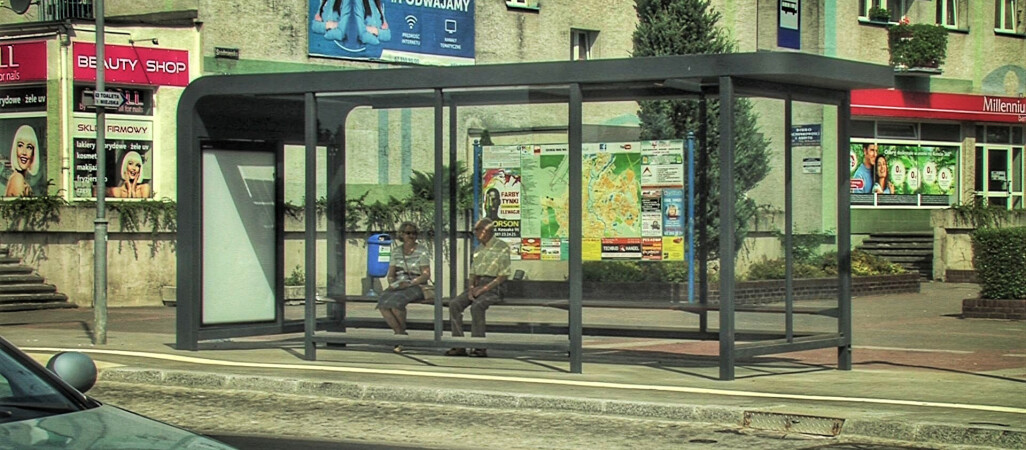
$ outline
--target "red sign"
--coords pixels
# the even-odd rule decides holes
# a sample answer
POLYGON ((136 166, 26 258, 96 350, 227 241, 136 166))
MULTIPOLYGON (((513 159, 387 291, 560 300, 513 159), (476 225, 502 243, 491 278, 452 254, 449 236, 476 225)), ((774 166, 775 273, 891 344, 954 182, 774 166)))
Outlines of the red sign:
POLYGON ((34 41, 30 42, 19 42, 7 43, 0 45, 0 85, 4 84, 19 83, 35 81, 45 81, 47 77, 47 56, 46 41, 34 41))
MULTIPOLYGON (((186 86, 189 82, 188 51, 117 45, 105 45, 105 81, 111 83, 149 85, 186 86)), ((96 81, 96 44, 87 42, 75 42, 73 48, 74 80, 79 81, 96 81)))
POLYGON ((1026 99, 1022 98, 939 93, 913 92, 886 89, 852 90, 851 103, 852 116, 900 117, 922 119, 937 119, 981 122, 1026 123, 1026 99))

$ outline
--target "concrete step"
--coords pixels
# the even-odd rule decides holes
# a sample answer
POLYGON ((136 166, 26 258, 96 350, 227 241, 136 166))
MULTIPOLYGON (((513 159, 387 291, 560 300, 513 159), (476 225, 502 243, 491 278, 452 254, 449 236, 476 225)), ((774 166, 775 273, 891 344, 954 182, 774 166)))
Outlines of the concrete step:
POLYGON ((9 263, 5 264, 0 264, 0 274, 29 274, 33 272, 33 268, 23 265, 19 263, 9 263))
POLYGON ((77 308, 77 306, 73 304, 65 302, 46 302, 44 303, 0 303, 0 312, 26 311, 31 310, 58 309, 68 309, 77 308))
POLYGON ((67 302, 68 297, 64 294, 56 292, 51 292, 47 293, 16 293, 0 294, 0 305, 6 304, 27 303, 67 302))
POLYGON ((0 284, 0 296, 7 294, 40 293, 53 293, 57 292, 57 287, 51 284, 39 283, 24 283, 20 284, 0 284))
POLYGON ((30 273, 28 274, 18 273, 12 274, 0 274, 0 285, 9 284, 19 284, 42 283, 44 282, 44 278, 38 274, 30 273))
POLYGON ((902 241, 890 242, 868 241, 863 241, 863 243, 859 247, 865 250, 870 249, 901 249, 924 250, 933 251, 933 242, 916 242, 902 241))

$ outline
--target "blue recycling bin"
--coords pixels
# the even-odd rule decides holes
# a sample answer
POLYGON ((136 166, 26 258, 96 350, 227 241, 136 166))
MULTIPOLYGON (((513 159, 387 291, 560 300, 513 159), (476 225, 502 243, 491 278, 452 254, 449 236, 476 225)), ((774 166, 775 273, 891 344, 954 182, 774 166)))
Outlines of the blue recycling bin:
POLYGON ((367 262, 367 275, 371 280, 371 284, 370 295, 375 295, 373 287, 373 278, 379 278, 387 276, 390 259, 392 239, 389 234, 372 234, 367 241, 368 245, 367 262))

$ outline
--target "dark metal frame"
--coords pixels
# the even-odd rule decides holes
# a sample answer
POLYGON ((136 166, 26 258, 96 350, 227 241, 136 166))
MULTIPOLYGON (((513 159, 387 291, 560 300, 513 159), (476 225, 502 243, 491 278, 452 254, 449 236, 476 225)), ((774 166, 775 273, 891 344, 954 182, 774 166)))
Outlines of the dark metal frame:
MULTIPOLYGON (((829 347, 838 348, 838 369, 851 370, 850 220, 847 159, 850 90, 893 86, 893 69, 884 66, 798 53, 760 53, 672 56, 647 58, 448 67, 203 77, 195 81, 183 92, 178 111, 178 303, 177 346, 181 349, 196 349, 200 340, 257 333, 293 331, 297 324, 206 328, 201 326, 201 200, 200 142, 207 140, 248 139, 306 143, 307 198, 315 198, 314 172, 318 142, 318 119, 332 115, 326 122, 342 124, 329 148, 329 187, 344 198, 345 117, 357 106, 384 108, 432 107, 435 115, 435 174, 442 173, 444 107, 450 107, 449 164, 456 163, 456 111, 459 106, 549 103, 567 103, 569 159, 581 161, 583 102, 698 99, 704 107, 706 97, 717 95, 722 104, 732 104, 739 97, 761 97, 785 100, 785 136, 789 136, 790 112, 792 100, 837 106, 837 217, 840 314, 837 333, 795 338, 792 331, 791 258, 791 202, 790 143, 785 138, 785 199, 788 288, 786 334, 783 340, 736 344, 733 289, 734 263, 721 265, 719 328, 721 380, 733 380, 736 358, 829 347), (318 106, 334 101, 331 111, 318 106)), ((582 372, 581 197, 570 196, 568 346, 571 372, 582 372)), ((734 138, 732 108, 720 108, 720 223, 734 223, 734 200, 732 184, 734 138)), ((328 224, 328 295, 344 296, 345 250, 340 221, 328 224)), ((306 202, 306 298, 316 298, 316 216, 313 202, 306 202)), ((334 342, 317 331, 314 302, 307 302, 305 321, 298 325, 306 332, 306 357, 314 359, 317 343, 334 342)), ((442 289, 436 291, 433 343, 439 346, 458 345, 460 341, 442 338, 442 289)), ((736 244, 731 228, 720 229, 720 255, 733 255, 736 244)), ((570 192, 580 192, 582 176, 580 164, 570 164, 570 192)), ((443 230, 442 203, 437 202, 435 230, 443 230)), ((510 343, 505 348, 548 348, 552 346, 510 343)), ((705 271, 701 270, 701 302, 706 304, 705 271)), ((442 257, 436 253, 434 273, 443 275, 442 257)), ((704 129, 699 132, 702 155, 708 156, 704 129)), ((435 198, 442 198, 442 178, 436 177, 435 198)), ((443 248, 443 234, 435 233, 435 248, 443 248)), ((450 276, 449 295, 455 295, 455 276, 450 276)), ((455 251, 455 225, 449 238, 455 251)), ((701 314, 701 331, 705 331, 707 319, 701 314)), ((450 275, 455 275, 456 261, 450 262, 450 275)), ((448 181, 455 193, 455 172, 448 181)), ((699 190, 710 181, 699 179, 699 190)), ((447 219, 455 224, 455 209, 447 219)), ((334 318, 342 319, 344 308, 334 318)))

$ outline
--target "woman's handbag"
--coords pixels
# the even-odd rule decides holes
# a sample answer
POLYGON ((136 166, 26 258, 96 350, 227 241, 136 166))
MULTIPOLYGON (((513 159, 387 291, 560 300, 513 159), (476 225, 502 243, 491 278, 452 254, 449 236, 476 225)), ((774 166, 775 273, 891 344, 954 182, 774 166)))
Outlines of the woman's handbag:
POLYGON ((429 283, 424 284, 420 285, 425 300, 434 301, 435 295, 435 286, 429 283))

